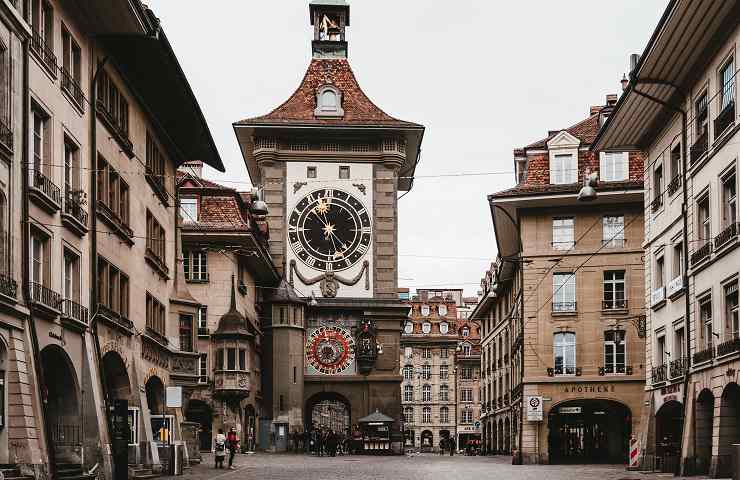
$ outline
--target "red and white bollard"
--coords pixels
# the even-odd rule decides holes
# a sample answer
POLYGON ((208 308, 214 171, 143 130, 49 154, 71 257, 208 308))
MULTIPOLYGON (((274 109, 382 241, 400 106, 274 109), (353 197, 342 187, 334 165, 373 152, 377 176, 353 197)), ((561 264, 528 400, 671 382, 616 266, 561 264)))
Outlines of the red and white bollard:
POLYGON ((629 469, 634 469, 638 468, 639 446, 639 442, 633 434, 630 439, 629 464, 629 469))

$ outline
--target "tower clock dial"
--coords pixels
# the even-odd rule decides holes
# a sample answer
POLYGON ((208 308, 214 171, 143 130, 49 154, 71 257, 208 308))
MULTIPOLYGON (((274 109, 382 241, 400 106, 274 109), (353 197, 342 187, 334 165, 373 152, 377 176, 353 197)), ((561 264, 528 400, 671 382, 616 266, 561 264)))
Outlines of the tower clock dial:
POLYGON ((361 201, 347 192, 335 189, 326 188, 313 191, 300 200, 289 216, 288 235, 292 250, 305 265, 320 271, 339 271, 348 269, 359 262, 369 250, 372 236, 372 227, 369 213, 361 201))

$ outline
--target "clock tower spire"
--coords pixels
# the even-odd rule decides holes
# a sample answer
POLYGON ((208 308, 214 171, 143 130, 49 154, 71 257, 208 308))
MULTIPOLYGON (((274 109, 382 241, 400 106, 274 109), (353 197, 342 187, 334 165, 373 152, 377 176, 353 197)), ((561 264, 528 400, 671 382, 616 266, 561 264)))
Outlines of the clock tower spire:
POLYGON ((312 44, 313 58, 321 59, 332 58, 339 58, 346 59, 348 55, 348 45, 346 39, 346 29, 350 24, 350 7, 346 0, 312 0, 309 5, 311 25, 314 29, 314 36, 312 44))

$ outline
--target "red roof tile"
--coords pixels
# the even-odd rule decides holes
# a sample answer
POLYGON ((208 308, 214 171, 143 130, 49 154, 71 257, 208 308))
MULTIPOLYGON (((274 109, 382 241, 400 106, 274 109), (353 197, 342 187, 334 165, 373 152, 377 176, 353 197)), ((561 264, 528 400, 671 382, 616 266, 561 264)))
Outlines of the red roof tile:
MULTIPOLYGON (((566 128, 566 131, 580 140, 585 145, 590 145, 594 140, 599 130, 599 113, 596 113, 570 127, 566 128)), ((524 147, 524 150, 529 149, 542 149, 547 148, 547 142, 559 133, 561 130, 552 131, 548 137, 540 140, 524 147)), ((518 151, 521 152, 520 148, 517 152, 515 149, 515 156, 518 151)))
POLYGON ((359 86, 349 63, 346 59, 313 59, 310 64, 300 85, 288 100, 267 115, 243 120, 236 124, 241 125, 281 124, 304 124, 350 126, 424 127, 420 125, 396 119, 385 113, 368 98, 359 86), (316 93, 318 88, 328 84, 335 85, 342 93, 342 106, 344 113, 343 118, 315 118, 314 113, 316 106, 316 93))
MULTIPOLYGON (((509 189, 505 190, 489 195, 489 199, 514 197, 521 196, 578 193, 583 186, 579 183, 572 184, 521 184, 509 189)), ((611 191, 643 189, 643 181, 630 180, 630 181, 599 183, 598 191, 611 191)))

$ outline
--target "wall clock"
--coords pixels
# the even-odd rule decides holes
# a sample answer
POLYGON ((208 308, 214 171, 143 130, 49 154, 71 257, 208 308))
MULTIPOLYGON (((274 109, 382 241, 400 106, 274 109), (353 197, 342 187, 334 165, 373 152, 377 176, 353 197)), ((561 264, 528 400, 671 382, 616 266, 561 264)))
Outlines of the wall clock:
POLYGON ((355 341, 350 331, 343 326, 320 326, 309 333, 305 348, 305 355, 307 363, 318 373, 328 375, 334 375, 342 373, 352 366, 355 358, 355 341))
POLYGON ((348 269, 358 263, 369 250, 372 236, 372 228, 369 213, 361 201, 345 191, 327 188, 312 191, 299 201, 289 216, 288 225, 289 242, 294 253, 305 265, 320 271, 339 271, 348 269))

